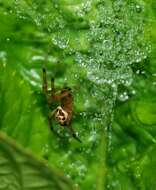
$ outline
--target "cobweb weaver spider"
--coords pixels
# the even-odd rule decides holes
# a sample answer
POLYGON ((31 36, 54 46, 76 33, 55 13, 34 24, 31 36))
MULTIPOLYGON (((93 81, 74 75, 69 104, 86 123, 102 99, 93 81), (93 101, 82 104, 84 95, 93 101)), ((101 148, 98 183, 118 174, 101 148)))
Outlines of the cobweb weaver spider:
POLYGON ((46 69, 44 68, 42 69, 43 73, 43 87, 42 85, 44 95, 45 95, 48 106, 51 108, 52 104, 57 102, 59 105, 57 108, 50 112, 49 111, 48 117, 49 125, 51 130, 54 131, 52 124, 52 122, 53 116, 61 126, 68 128, 73 138, 80 142, 82 141, 79 139, 71 126, 71 122, 73 113, 73 97, 71 91, 72 90, 68 87, 66 87, 62 88, 60 92, 59 91, 57 92, 54 86, 54 78, 51 78, 51 88, 52 89, 48 90, 48 86, 46 73, 46 69))

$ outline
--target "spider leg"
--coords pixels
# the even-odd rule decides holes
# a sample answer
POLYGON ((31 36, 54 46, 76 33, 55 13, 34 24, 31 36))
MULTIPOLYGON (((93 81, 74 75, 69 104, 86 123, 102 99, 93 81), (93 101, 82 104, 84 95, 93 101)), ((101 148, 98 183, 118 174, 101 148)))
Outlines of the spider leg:
POLYGON ((72 137, 78 141, 78 142, 82 143, 82 141, 77 137, 75 133, 73 133, 72 137))
POLYGON ((49 112, 48 117, 49 127, 52 132, 57 136, 60 138, 62 138, 54 129, 52 123, 52 119, 56 111, 56 109, 51 112, 49 112))
POLYGON ((48 117, 48 118, 52 119, 52 118, 56 112, 57 109, 52 110, 54 111, 49 112, 48 117))
POLYGON ((54 129, 52 123, 52 118, 49 118, 48 116, 49 127, 50 129, 57 137, 62 138, 54 129))
POLYGON ((42 88, 45 95, 47 96, 48 91, 48 87, 46 73, 46 69, 44 68, 42 69, 43 75, 43 84, 42 88))
POLYGON ((53 128, 52 123, 52 119, 55 113, 56 113, 56 109, 48 113, 48 116, 49 126, 52 131, 54 131, 53 128))
POLYGON ((43 92, 46 98, 47 102, 49 106, 52 104, 54 97, 54 92, 55 94, 54 89, 54 79, 51 79, 51 88, 53 89, 49 90, 48 89, 48 85, 46 73, 46 69, 44 68, 42 69, 43 73, 43 87, 42 85, 43 92), (51 97, 49 93, 53 94, 51 97))
POLYGON ((48 117, 48 121, 50 130, 53 131, 54 131, 52 123, 52 119, 48 117))
POLYGON ((74 139, 81 143, 83 142, 78 138, 78 137, 75 132, 71 126, 68 126, 68 130, 69 129, 71 134, 74 139))
POLYGON ((55 92, 54 83, 54 78, 51 78, 51 95, 53 96, 55 92))
POLYGON ((55 88, 54 85, 54 78, 51 78, 51 90, 49 91, 50 93, 49 100, 48 101, 50 105, 51 103, 56 101, 60 101, 61 95, 57 93, 55 88))

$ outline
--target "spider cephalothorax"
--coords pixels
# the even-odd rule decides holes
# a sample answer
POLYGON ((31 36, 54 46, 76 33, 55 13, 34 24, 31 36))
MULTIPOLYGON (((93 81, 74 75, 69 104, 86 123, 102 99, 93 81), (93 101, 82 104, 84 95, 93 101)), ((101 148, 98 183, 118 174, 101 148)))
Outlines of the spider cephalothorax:
POLYGON ((62 91, 56 91, 54 87, 54 80, 52 77, 51 82, 51 90, 48 90, 48 88, 46 76, 46 71, 47 70, 43 69, 43 91, 46 97, 47 102, 50 108, 51 108, 52 104, 57 102, 57 103, 59 106, 48 114, 49 124, 51 129, 53 130, 53 125, 52 127, 51 122, 54 115, 58 123, 62 126, 67 126, 70 131, 72 134, 72 136, 80 142, 81 142, 79 138, 76 135, 72 127, 71 128, 71 123, 73 112, 73 97, 71 91, 72 90, 68 87, 65 87, 60 90, 62 91))

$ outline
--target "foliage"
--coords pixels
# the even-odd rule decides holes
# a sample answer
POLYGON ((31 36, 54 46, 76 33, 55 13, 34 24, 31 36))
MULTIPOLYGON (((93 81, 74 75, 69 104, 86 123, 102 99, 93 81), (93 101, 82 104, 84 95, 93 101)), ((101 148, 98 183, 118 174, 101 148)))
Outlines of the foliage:
POLYGON ((83 1, 79 0, 75 1, 65 0, 56 1, 52 0, 41 1, 25 0, 7 1, 1 0, 0 7, 1 24, 0 35, 0 64, 0 128, 25 147, 29 148, 41 158, 47 159, 48 163, 64 171, 65 175, 73 180, 75 185, 83 189, 125 189, 154 189, 155 179, 153 174, 156 160, 152 157, 155 151, 155 102, 155 67, 154 46, 155 34, 152 30, 152 53, 149 54, 151 47, 147 44, 149 29, 148 19, 153 21, 152 26, 156 26, 152 0, 148 5, 143 1, 104 0, 83 1), (49 80, 51 75, 56 78, 56 83, 58 87, 66 84, 73 89, 74 99, 74 110, 73 127, 78 133, 83 143, 80 144, 70 137, 68 131, 61 129, 55 122, 55 128, 62 136, 61 140, 48 130, 47 116, 48 110, 41 92, 41 69, 43 65, 47 68, 49 80))
POLYGON ((2 189, 13 190, 30 189, 36 189, 40 190, 44 189, 48 190, 53 189, 73 189, 72 185, 64 176, 53 169, 47 167, 46 163, 37 160, 28 152, 23 151, 22 149, 9 139, 3 134, 1 132, 0 137, 0 169, 1 167, 0 173, 1 177, 0 178, 0 188, 2 189))

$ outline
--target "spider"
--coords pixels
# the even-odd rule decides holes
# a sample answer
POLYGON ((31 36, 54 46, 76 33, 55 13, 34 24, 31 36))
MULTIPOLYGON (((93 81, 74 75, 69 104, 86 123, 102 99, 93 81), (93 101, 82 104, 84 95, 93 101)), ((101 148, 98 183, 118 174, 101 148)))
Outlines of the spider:
POLYGON ((74 138, 78 141, 80 142, 82 141, 78 138, 73 129, 71 126, 71 124, 73 113, 73 98, 71 90, 69 87, 65 87, 60 90, 61 91, 56 91, 55 87, 54 86, 54 78, 51 78, 51 88, 52 89, 48 90, 48 86, 46 74, 46 69, 44 68, 42 69, 43 75, 43 87, 42 85, 44 95, 45 95, 47 103, 50 109, 53 104, 57 103, 59 106, 56 107, 53 111, 49 112, 48 117, 49 125, 51 130, 54 131, 53 129, 52 122, 53 117, 55 117, 56 121, 60 124, 60 126, 68 128, 73 137, 74 138))

